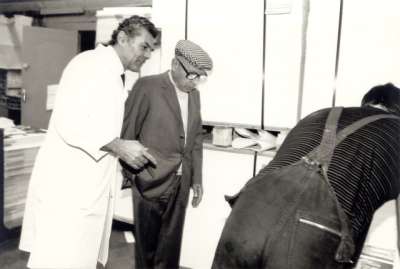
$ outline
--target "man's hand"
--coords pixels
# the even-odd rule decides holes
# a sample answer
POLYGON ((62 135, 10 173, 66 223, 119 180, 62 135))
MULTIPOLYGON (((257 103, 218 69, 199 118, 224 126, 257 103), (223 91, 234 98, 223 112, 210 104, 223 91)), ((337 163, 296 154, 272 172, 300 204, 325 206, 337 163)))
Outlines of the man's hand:
POLYGON ((193 192, 192 205, 195 208, 199 205, 202 199, 203 193, 203 188, 201 184, 193 184, 192 187, 193 192))
POLYGON ((140 169, 145 165, 150 162, 154 165, 158 164, 155 159, 147 150, 141 143, 135 140, 125 140, 117 138, 111 142, 101 149, 112 153, 131 166, 135 169, 140 169))
POLYGON ((141 168, 149 162, 153 163, 154 165, 156 164, 156 160, 155 159, 140 142, 131 140, 122 140, 123 142, 121 145, 120 154, 120 158, 135 169, 139 169, 141 168))

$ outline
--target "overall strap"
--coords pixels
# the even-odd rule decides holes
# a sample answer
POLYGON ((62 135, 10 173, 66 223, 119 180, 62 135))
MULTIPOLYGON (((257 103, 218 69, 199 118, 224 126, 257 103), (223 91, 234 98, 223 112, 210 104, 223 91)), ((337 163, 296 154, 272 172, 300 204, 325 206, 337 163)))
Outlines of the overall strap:
MULTIPOLYGON (((322 140, 320 145, 319 145, 306 156, 310 159, 318 162, 327 168, 328 168, 331 159, 335 148, 338 145, 348 136, 355 132, 359 129, 370 123, 380 119, 392 118, 393 119, 400 119, 400 117, 394 115, 388 114, 378 114, 363 118, 355 122, 341 130, 338 134, 330 134, 329 136, 330 131, 327 127, 329 123, 329 115, 327 121, 322 140), (334 142, 330 141, 335 138, 334 142)), ((333 108, 330 113, 331 116, 332 112, 335 108, 333 108)))
POLYGON ((331 156, 336 145, 337 137, 336 138, 337 128, 338 122, 343 109, 343 107, 335 107, 331 109, 328 115, 320 144, 320 145, 315 148, 308 155, 307 153, 307 158, 313 161, 316 161, 321 164, 325 164, 330 162, 331 156))
POLYGON ((370 116, 367 117, 359 120, 346 127, 337 134, 337 138, 336 145, 340 144, 345 138, 359 129, 368 124, 374 121, 381 119, 387 118, 398 119, 400 120, 400 117, 394 115, 386 114, 379 114, 370 116))
POLYGON ((320 146, 318 148, 316 155, 316 159, 323 163, 329 163, 332 154, 336 145, 336 140, 337 128, 340 116, 343 110, 343 107, 335 107, 331 109, 331 110, 328 116, 323 134, 320 146))

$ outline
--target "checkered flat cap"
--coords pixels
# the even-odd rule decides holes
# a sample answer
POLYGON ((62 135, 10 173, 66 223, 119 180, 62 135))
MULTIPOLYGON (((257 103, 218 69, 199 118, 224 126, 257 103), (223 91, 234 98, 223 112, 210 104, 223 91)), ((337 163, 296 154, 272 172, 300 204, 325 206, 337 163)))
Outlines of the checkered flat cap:
POLYGON ((188 63, 197 68, 203 70, 210 70, 213 68, 213 64, 212 60, 208 54, 198 45, 191 41, 187 40, 179 40, 175 48, 175 54, 176 56, 180 56, 186 59, 188 63))

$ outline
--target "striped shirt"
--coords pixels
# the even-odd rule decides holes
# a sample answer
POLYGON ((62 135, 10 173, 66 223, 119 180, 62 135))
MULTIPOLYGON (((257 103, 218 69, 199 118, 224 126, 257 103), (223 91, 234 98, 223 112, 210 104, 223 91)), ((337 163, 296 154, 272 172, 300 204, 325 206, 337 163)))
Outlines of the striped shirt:
MULTIPOLYGON (((400 120, 392 119, 381 119, 365 126, 349 136, 336 147, 328 171, 328 177, 339 201, 350 221, 353 229, 353 238, 357 245, 363 242, 367 233, 374 211, 387 201, 396 198, 400 191, 400 120)), ((274 169, 288 165, 297 161, 319 145, 327 117, 330 109, 323 109, 308 116, 299 122, 288 135, 274 158, 259 174, 263 174, 274 169)), ((339 120, 338 131, 358 120, 371 115, 387 113, 379 109, 367 107, 369 108, 344 108, 339 120)))

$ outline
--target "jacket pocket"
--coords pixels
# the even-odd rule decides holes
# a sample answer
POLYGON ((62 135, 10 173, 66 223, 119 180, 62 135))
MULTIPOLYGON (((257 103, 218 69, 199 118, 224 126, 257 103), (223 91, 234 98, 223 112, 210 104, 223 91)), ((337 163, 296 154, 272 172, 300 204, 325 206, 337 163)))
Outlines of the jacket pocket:
POLYGON ((299 211, 297 212, 293 227, 289 249, 288 258, 289 268, 293 269, 304 268, 315 268, 336 269, 343 268, 343 265, 335 261, 335 254, 341 239, 340 224, 338 220, 334 220, 318 215, 306 212, 299 211))
POLYGON ((320 223, 304 218, 299 218, 298 220, 299 222, 304 224, 305 225, 309 225, 316 228, 338 236, 340 237, 341 235, 341 233, 337 230, 320 223))

